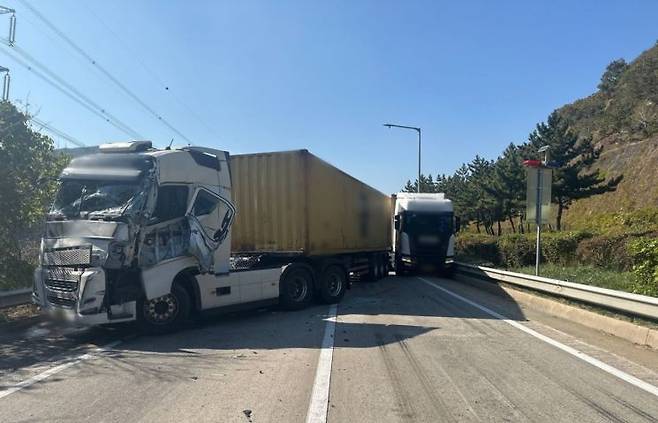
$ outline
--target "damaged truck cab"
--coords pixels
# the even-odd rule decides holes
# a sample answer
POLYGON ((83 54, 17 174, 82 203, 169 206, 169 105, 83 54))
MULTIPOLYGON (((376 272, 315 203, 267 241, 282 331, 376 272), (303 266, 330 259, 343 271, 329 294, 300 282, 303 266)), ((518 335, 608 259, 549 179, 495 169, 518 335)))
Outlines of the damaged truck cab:
MULTIPOLYGON (((45 231, 41 244, 40 265, 35 272, 33 299, 42 309, 83 323, 100 324, 137 320, 150 329, 167 328, 186 317, 193 310, 240 302, 242 293, 233 287, 235 278, 230 273, 230 227, 236 212, 231 201, 231 184, 227 152, 197 147, 160 150, 153 149, 150 142, 132 142, 102 145, 99 154, 75 158, 61 174, 59 191, 48 215, 45 231), (226 295, 199 295, 209 289, 226 291, 226 295)), ((274 268, 254 275, 261 283, 278 279, 282 270, 274 268)))

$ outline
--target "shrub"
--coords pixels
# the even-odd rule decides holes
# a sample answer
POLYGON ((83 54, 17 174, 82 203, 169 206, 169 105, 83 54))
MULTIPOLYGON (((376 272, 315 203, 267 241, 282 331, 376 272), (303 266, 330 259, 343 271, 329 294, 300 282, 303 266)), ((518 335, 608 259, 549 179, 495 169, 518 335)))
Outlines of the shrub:
POLYGON ((455 246, 456 254, 462 259, 469 261, 485 262, 494 265, 500 265, 500 257, 496 238, 492 236, 481 234, 473 234, 463 233, 456 236, 455 246))
POLYGON ((628 247, 633 263, 633 271, 636 281, 633 291, 640 294, 649 295, 658 295, 658 238, 638 238, 630 241, 628 247))
POLYGON ((627 245, 629 238, 627 235, 600 235, 581 241, 579 244, 576 251, 578 262, 582 264, 587 264, 612 270, 621 271, 627 271, 632 268, 633 262, 628 250, 627 245))
POLYGON ((574 264, 577 260, 576 252, 579 244, 582 240, 590 238, 592 235, 586 232, 552 232, 542 235, 541 248, 541 253, 544 261, 552 264, 567 265, 574 264))
POLYGON ((508 268, 513 268, 520 267, 534 263, 535 251, 535 245, 533 241, 525 235, 515 234, 510 234, 499 237, 498 246, 501 264, 508 268))

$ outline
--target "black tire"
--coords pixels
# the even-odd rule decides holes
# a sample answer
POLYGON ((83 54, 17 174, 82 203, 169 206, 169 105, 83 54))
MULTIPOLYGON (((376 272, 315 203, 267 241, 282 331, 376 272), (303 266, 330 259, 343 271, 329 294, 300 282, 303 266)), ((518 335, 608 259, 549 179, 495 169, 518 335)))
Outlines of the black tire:
POLYGON ((384 256, 380 256, 382 257, 379 257, 379 263, 381 267, 381 274, 380 272, 381 278, 379 279, 383 279, 388 276, 388 257, 384 256))
POLYGON ((368 282, 372 282, 377 280, 377 267, 376 256, 370 256, 368 259, 368 269, 367 273, 364 278, 360 280, 364 280, 368 282))
POLYGON ((279 287, 280 293, 279 300, 282 307, 288 310, 297 310, 302 309, 308 306, 312 299, 313 293, 313 276, 312 272, 307 266, 299 264, 291 264, 282 276, 279 287))
POLYGON ((140 328, 144 331, 149 333, 158 334, 168 333, 179 329, 189 318, 191 307, 191 300, 187 291, 180 285, 174 283, 172 287, 171 293, 151 300, 145 298, 138 302, 137 318, 140 328))
POLYGON ((320 301, 326 304, 332 304, 339 303, 344 296, 347 288, 347 278, 345 270, 341 265, 331 265, 324 269, 324 270, 320 276, 318 287, 318 296, 320 301))
POLYGON ((454 271, 455 269, 453 264, 444 264, 441 268, 438 273, 438 276, 441 277, 448 279, 452 279, 454 275, 454 271))
POLYGON ((397 276, 402 276, 406 275, 406 272, 403 265, 401 260, 398 258, 396 258, 395 265, 395 272, 397 276))

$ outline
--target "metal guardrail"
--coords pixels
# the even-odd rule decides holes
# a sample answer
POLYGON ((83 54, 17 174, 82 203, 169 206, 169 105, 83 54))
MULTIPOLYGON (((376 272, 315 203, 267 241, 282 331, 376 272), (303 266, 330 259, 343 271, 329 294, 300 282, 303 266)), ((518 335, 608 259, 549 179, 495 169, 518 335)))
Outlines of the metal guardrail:
POLYGON ((29 303, 31 302, 32 288, 25 288, 24 289, 20 289, 8 291, 0 291, 0 309, 29 303))
POLYGON ((520 286, 534 290, 587 303, 601 307, 612 309, 631 315, 646 317, 654 320, 658 319, 658 298, 575 283, 547 278, 517 273, 486 267, 456 262, 456 273, 480 279, 491 279, 513 285, 520 286))

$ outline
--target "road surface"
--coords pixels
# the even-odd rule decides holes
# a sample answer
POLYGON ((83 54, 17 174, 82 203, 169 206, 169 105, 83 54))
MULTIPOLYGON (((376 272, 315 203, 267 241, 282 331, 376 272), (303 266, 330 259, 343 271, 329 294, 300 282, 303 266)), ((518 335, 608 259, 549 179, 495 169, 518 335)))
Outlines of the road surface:
POLYGON ((179 333, 159 337, 135 335, 133 327, 81 329, 55 327, 44 321, 14 327, 0 327, 0 422, 86 421, 95 422, 308 422, 448 422, 452 421, 621 422, 658 422, 658 353, 565 321, 522 308, 502 292, 495 295, 446 279, 391 276, 377 283, 357 283, 339 306, 315 306, 299 312, 283 312, 270 309, 205 318, 179 333))

